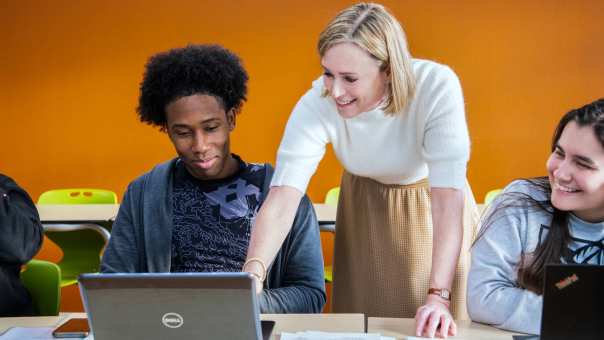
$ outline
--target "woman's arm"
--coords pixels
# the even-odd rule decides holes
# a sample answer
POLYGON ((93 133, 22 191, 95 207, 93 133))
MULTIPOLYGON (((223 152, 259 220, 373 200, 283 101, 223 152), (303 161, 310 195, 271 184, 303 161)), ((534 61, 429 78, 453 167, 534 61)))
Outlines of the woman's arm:
POLYGON ((306 195, 299 205, 292 229, 286 238, 272 266, 268 280, 260 300, 260 308, 262 313, 320 313, 326 301, 324 277, 324 269, 318 221, 312 203, 306 195))
MULTIPOLYGON (((433 229, 432 263, 430 281, 430 288, 444 288, 451 290, 452 283, 457 265, 463 237, 463 227, 462 222, 464 199, 462 190, 449 188, 431 188, 431 206, 433 229)), ((449 311, 449 301, 434 295, 428 295, 424 306, 419 308, 416 315, 416 336, 426 335, 433 338, 440 323, 439 335, 443 337, 456 334, 456 326, 449 311)))
MULTIPOLYGON (((266 273, 264 272, 274 259, 284 240, 291 228, 301 199, 303 195, 299 190, 289 186, 277 186, 271 188, 264 203, 262 205, 257 216, 252 232, 248 251, 246 265, 242 269, 259 277, 265 277, 266 273), (258 259, 264 264, 265 268, 257 261, 248 261, 251 259, 258 259)), ((262 282, 256 282, 256 289, 259 294, 262 289, 262 282)))
MULTIPOLYGON (((428 165, 431 190, 433 237, 432 266, 430 280, 430 288, 443 288, 450 289, 458 260, 463 236, 462 220, 464 200, 464 191, 466 184, 466 167, 469 156, 469 138, 465 116, 464 101, 460 81, 449 67, 439 65, 434 67, 418 89, 417 98, 421 112, 425 112, 425 121, 418 127, 423 133, 419 142, 423 148, 423 155, 428 165)), ((416 317, 416 334, 434 336, 437 326, 441 324, 439 336, 445 337, 457 331, 448 308, 449 303, 435 295, 428 295, 425 305, 419 308, 416 317)))
POLYGON ((430 287, 451 289, 452 284, 461 248, 463 233, 462 217, 463 213, 464 195, 462 191, 458 189, 446 188, 431 188, 431 208, 433 224, 433 236, 432 263, 430 281, 430 287))
MULTIPOLYGON (((310 180, 325 152, 325 147, 328 142, 327 130, 321 117, 322 107, 324 100, 317 89, 310 89, 297 103, 288 121, 277 155, 275 171, 271 180, 271 188, 257 215, 252 231, 248 252, 247 260, 243 270, 263 277, 263 273, 274 259, 292 225, 298 206, 310 180), (266 266, 264 268, 254 259, 258 259, 266 266)), ((263 287, 258 283, 256 288, 259 293, 263 287)))

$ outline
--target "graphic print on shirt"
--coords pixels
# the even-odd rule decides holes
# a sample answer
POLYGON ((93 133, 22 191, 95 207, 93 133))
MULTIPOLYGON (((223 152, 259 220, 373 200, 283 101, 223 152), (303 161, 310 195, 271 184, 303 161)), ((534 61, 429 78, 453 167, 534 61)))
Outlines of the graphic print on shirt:
POLYGON ((246 163, 236 157, 239 163, 239 170, 232 176, 224 179, 212 181, 201 181, 191 176, 180 161, 176 166, 173 189, 173 217, 174 227, 172 235, 172 272, 211 272, 224 271, 229 272, 240 271, 245 260, 252 226, 259 209, 265 173, 265 165, 246 163))
MULTIPOLYGON (((600 264, 604 263, 604 238, 597 240, 592 240, 580 238, 573 236, 570 237, 571 242, 568 246, 568 251, 562 254, 562 263, 573 264, 600 264)), ((544 241, 545 235, 544 231, 549 231, 550 227, 542 224, 541 225, 538 239, 540 244, 544 241)))

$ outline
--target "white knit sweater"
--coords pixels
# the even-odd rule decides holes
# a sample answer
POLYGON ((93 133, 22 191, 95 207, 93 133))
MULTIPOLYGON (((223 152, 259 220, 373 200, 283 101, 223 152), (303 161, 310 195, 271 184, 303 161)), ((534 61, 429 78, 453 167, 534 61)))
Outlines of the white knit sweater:
POLYGON ((413 59, 412 64, 417 83, 416 94, 404 111, 393 116, 386 115, 381 109, 364 112, 353 118, 345 119, 338 114, 335 102, 331 97, 320 97, 324 86, 322 78, 315 80, 311 89, 299 100, 290 117, 277 155, 276 171, 271 182, 272 186, 290 185, 305 193, 309 182, 325 152, 326 144, 331 143, 337 157, 345 169, 352 174, 370 178, 385 184, 409 184, 428 177, 431 187, 463 188, 466 183, 466 166, 469 156, 469 139, 465 117, 463 96, 459 80, 451 68, 431 61, 413 59))

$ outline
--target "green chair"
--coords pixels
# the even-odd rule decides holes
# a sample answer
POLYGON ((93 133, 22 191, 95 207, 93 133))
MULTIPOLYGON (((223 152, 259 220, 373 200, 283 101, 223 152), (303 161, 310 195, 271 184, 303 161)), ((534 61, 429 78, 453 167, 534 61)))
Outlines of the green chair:
MULTIPOLYGON (((339 187, 334 187, 327 192, 324 203, 328 205, 337 206, 339 197, 340 189, 339 187)), ((324 267, 324 274, 326 282, 333 282, 333 268, 330 264, 324 267)), ((321 226, 321 230, 330 232, 335 233, 335 225, 330 224, 330 225, 321 226)))
POLYGON ((41 194, 38 200, 38 204, 117 204, 117 195, 112 191, 100 189, 56 189, 54 190, 47 191, 41 194))
POLYGON ((490 190, 485 196, 484 201, 484 205, 487 206, 502 192, 502 189, 493 189, 495 190, 490 190))
POLYGON ((339 197, 340 189, 339 187, 334 187, 328 191, 325 197, 325 202, 323 203, 330 205, 338 207, 337 206, 339 197))
MULTIPOLYGON (((61 269, 61 288, 77 283, 77 278, 80 273, 99 272, 101 256, 110 236, 108 229, 96 224, 88 223, 84 224, 44 224, 45 235, 60 247, 64 255, 58 264, 61 269)), ((38 204, 117 204, 117 195, 111 191, 99 189, 58 189, 45 192, 38 198, 38 204)))
POLYGON ((39 316, 55 316, 59 314, 59 309, 61 293, 60 287, 61 273, 59 266, 51 262, 34 259, 27 263, 25 269, 21 274, 21 279, 31 296, 34 304, 35 313, 39 316))
POLYGON ((325 282, 333 282, 333 266, 329 265, 325 266, 324 267, 324 272, 325 282))

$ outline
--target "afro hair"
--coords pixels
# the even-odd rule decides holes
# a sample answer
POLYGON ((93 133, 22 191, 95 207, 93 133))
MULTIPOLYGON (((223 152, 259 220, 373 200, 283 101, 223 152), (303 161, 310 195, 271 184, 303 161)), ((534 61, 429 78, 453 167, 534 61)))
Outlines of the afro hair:
POLYGON ((146 64, 144 76, 140 86, 140 94, 137 112, 142 122, 165 129, 166 123, 166 106, 180 98, 197 94, 204 94, 214 96, 223 106, 226 112, 233 108, 237 114, 246 98, 248 76, 238 56, 220 45, 189 45, 183 48, 178 48, 153 55, 146 64))

